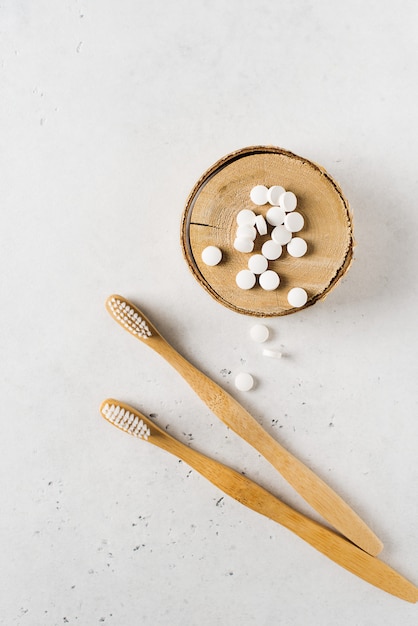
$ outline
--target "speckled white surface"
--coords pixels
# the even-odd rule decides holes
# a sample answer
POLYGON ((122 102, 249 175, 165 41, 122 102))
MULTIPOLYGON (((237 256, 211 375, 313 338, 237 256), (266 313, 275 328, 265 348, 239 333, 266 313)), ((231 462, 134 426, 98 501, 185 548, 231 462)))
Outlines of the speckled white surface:
POLYGON ((241 401, 273 435, 327 480, 367 520, 386 544, 381 558, 418 584, 417 348, 418 176, 416 2, 302 2, 118 0, 5 0, 0 3, 0 97, 1 367, 2 397, 0 477, 1 513, 0 623, 7 626, 106 625, 113 626, 307 626, 416 626, 418 608, 385 594, 338 567, 283 528, 232 501, 176 459, 111 427, 99 416, 98 407, 107 395, 132 403, 185 442, 244 472, 307 514, 310 510, 262 458, 214 418, 176 373, 113 322, 103 307, 106 296, 117 291, 141 305, 177 348, 241 401), (184 263, 179 244, 180 218, 188 193, 203 171, 228 151, 263 143, 281 146, 322 164, 340 183, 355 213, 356 259, 345 279, 324 302, 289 317, 268 321, 273 336, 267 345, 288 355, 280 360, 266 359, 248 336, 253 320, 224 309, 199 287, 184 263), (252 393, 240 394, 233 386, 234 375, 242 369, 251 372, 258 383, 252 393))

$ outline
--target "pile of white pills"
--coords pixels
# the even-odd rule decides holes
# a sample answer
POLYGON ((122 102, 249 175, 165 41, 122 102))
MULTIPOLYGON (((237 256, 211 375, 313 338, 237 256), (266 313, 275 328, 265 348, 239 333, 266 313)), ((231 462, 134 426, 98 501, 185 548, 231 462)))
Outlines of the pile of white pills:
MULTIPOLYGON (((304 228, 304 219, 301 213, 296 211, 297 203, 297 196, 291 191, 285 190, 282 186, 276 185, 270 187, 260 184, 252 188, 250 192, 250 198, 254 205, 259 206, 270 205, 265 217, 250 209, 241 209, 236 216, 236 230, 233 245, 238 252, 245 254, 251 254, 246 267, 239 271, 236 276, 236 285, 243 290, 251 290, 258 283, 261 288, 266 291, 273 291, 280 286, 280 277, 278 273, 268 267, 270 261, 275 261, 281 257, 285 248, 290 256, 298 258, 306 254, 308 247, 306 242, 301 236, 293 236, 304 228), (253 253, 257 237, 268 235, 270 228, 270 238, 263 243, 260 253, 253 253)), ((222 259, 222 251, 214 246, 207 246, 202 253, 202 261, 209 266, 216 266, 222 259)), ((292 288, 288 293, 288 301, 291 306, 296 307, 304 306, 307 301, 307 293, 302 287, 292 288)))
MULTIPOLYGON (((280 284, 280 277, 276 271, 268 268, 269 261, 275 261, 281 257, 285 246, 288 254, 294 257, 303 257, 307 251, 307 243, 301 236, 293 236, 304 228, 304 219, 301 213, 296 211, 297 203, 297 196, 291 191, 286 191, 282 186, 276 185, 269 188, 260 184, 252 188, 250 194, 251 201, 258 206, 270 205, 265 217, 250 209, 244 209, 238 212, 236 220, 237 226, 234 243, 234 247, 237 251, 248 254, 253 252, 257 235, 266 236, 271 228, 270 238, 262 244, 261 253, 253 254, 248 261, 248 267, 237 273, 236 282, 239 288, 246 290, 251 289, 258 283, 263 290, 272 291, 278 288, 280 284)), ((289 290, 288 299, 290 305, 296 307, 304 306, 307 300, 306 291, 301 288, 289 290)))

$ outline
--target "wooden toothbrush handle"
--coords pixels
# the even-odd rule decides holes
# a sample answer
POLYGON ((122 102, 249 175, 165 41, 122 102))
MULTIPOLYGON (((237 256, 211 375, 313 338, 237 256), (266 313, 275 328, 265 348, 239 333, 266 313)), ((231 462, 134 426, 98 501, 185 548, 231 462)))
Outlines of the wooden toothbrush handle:
POLYGON ((350 508, 348 504, 311 470, 284 448, 264 430, 258 422, 228 393, 184 358, 168 343, 160 337, 153 347, 177 370, 209 408, 232 430, 251 445, 270 462, 305 500, 331 524, 345 536, 368 553, 374 555, 379 554, 383 547, 382 543, 361 518, 350 508))
POLYGON ((327 528, 296 511, 278 499, 266 490, 238 472, 188 447, 172 438, 160 438, 155 444, 176 455, 225 493, 249 508, 279 523, 300 537, 320 552, 347 570, 373 585, 404 600, 414 603, 418 602, 418 588, 386 564, 365 552, 349 541, 327 528))

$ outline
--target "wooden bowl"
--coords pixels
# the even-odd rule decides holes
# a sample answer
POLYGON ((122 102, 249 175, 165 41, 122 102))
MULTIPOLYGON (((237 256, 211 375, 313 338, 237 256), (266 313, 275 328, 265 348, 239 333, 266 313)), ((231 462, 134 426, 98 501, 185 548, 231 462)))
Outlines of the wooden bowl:
MULTIPOLYGON (((305 159, 280 148, 267 146, 254 146, 241 149, 222 158, 204 173, 191 192, 186 204, 182 220, 181 240, 184 257, 197 280, 219 303, 242 314, 264 317, 285 315, 305 308, 324 298, 347 271, 352 259, 353 247, 352 216, 347 202, 337 184, 323 168, 305 159), (309 249, 303 257, 295 258, 289 255, 284 247, 282 256, 277 261, 269 261, 269 269, 275 270, 280 275, 280 285, 275 291, 265 291, 257 284, 252 290, 242 290, 236 285, 235 276, 241 270, 246 268, 250 254, 239 253, 233 246, 237 226, 235 217, 241 209, 247 208, 265 216, 270 205, 258 207, 250 200, 250 191, 257 183, 267 186, 280 185, 296 194, 298 200, 297 211, 303 215, 305 222, 304 229, 296 234, 306 240, 309 249), (223 250, 222 263, 213 267, 205 265, 201 258, 202 250, 211 244, 223 250), (303 287, 308 295, 307 303, 302 308, 294 308, 287 302, 287 292, 294 287, 303 287)), ((257 236, 253 253, 259 253, 262 245, 270 236, 257 236)))

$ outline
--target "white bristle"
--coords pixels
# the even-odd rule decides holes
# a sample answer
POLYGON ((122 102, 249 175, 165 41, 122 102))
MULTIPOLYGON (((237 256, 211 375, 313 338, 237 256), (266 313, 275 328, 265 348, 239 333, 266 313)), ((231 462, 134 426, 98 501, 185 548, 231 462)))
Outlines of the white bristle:
POLYGON ((151 433, 150 429, 147 424, 134 413, 124 409, 118 405, 110 404, 106 403, 102 410, 103 415, 114 424, 123 430, 139 438, 142 438, 146 440, 150 437, 151 433))
POLYGON ((127 329, 133 334, 142 338, 147 338, 153 336, 145 320, 144 321, 136 310, 125 302, 115 298, 111 298, 109 302, 109 306, 114 317, 127 329))

